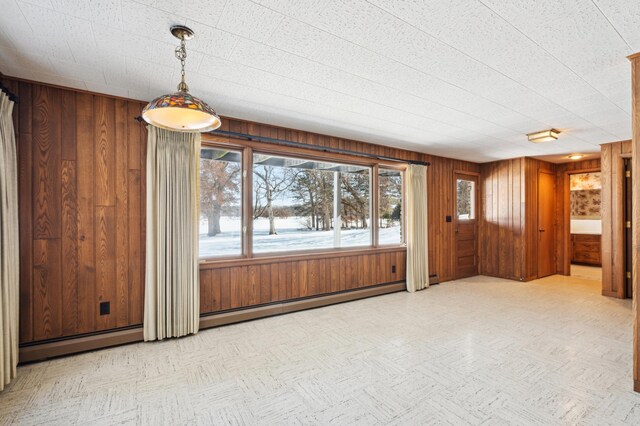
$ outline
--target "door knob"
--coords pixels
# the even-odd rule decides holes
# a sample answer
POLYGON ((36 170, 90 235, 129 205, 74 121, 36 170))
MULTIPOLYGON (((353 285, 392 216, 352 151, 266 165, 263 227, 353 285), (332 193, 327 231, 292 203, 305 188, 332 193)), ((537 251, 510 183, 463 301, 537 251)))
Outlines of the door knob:
POLYGON ((539 229, 539 232, 545 232, 545 229, 539 229))

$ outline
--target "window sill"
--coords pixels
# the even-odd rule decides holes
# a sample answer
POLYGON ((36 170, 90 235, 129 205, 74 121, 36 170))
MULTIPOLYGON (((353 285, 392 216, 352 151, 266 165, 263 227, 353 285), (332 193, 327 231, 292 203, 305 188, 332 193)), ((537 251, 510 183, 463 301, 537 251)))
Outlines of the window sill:
POLYGON ((227 267, 268 264, 273 263, 306 260, 311 260, 343 257, 391 252, 406 251, 406 245, 389 245, 381 247, 364 247, 323 250, 286 252, 275 254, 271 253, 267 254, 256 254, 252 257, 225 258, 217 259, 200 259, 200 269, 211 269, 227 267))

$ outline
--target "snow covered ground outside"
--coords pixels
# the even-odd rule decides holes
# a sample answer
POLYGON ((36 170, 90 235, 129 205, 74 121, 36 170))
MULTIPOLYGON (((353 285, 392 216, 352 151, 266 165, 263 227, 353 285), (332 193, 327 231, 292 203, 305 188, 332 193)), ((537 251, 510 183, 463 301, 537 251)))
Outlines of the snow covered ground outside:
MULTIPOLYGON (((276 218, 276 225, 277 235, 268 235, 269 223, 267 218, 260 218, 254 221, 253 250, 258 253, 298 250, 307 250, 327 248, 333 248, 333 231, 312 231, 305 228, 306 218, 300 217, 292 217, 288 218, 276 218)), ((200 221, 200 257, 229 256, 241 254, 241 218, 222 217, 220 225, 223 233, 212 237, 207 236, 208 224, 206 219, 200 221)), ((366 246, 370 245, 370 229, 341 230, 341 247, 347 247, 366 246)), ((380 244, 396 244, 400 242, 400 225, 380 229, 380 244)))

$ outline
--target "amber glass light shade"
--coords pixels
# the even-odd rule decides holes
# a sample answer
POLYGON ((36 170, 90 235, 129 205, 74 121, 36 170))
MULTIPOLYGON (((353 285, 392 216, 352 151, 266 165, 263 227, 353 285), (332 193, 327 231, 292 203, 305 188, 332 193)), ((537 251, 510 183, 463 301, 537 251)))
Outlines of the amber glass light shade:
POLYGON ((221 124, 221 120, 215 111, 209 105, 185 91, 179 91, 175 93, 161 96, 153 100, 143 109, 142 116, 145 121, 150 124, 160 128, 176 131, 187 132, 207 132, 217 129, 221 124))

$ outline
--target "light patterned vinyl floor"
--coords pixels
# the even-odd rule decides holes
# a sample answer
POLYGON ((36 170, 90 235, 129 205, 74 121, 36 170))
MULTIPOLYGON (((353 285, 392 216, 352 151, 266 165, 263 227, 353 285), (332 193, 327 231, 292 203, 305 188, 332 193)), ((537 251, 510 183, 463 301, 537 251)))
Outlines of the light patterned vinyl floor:
POLYGON ((640 424, 640 395, 632 392, 632 331, 631 302, 601 297, 597 281, 555 276, 529 283, 523 283, 480 277, 446 283, 415 294, 401 293, 203 331, 192 337, 161 342, 134 344, 20 367, 19 376, 0 396, 0 423, 15 424, 372 424, 636 424, 640 424))
POLYGON ((571 276, 579 279, 594 280, 598 281, 600 284, 602 277, 602 268, 598 267, 572 264, 570 267, 570 272, 571 276))

